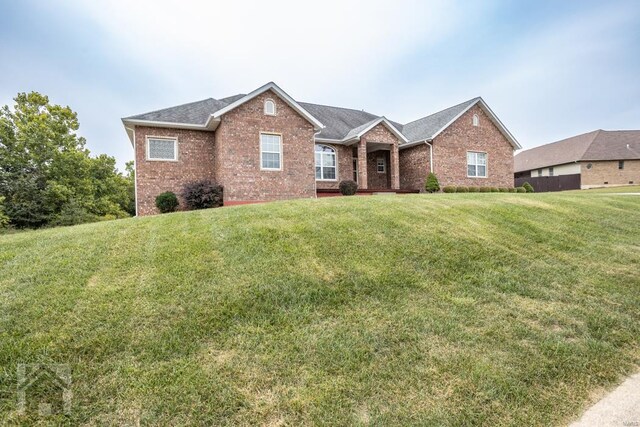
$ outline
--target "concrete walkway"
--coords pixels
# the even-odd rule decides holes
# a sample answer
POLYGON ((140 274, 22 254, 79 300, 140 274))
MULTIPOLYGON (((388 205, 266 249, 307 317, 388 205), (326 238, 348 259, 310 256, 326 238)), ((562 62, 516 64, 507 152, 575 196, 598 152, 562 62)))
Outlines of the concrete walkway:
POLYGON ((569 426, 573 427, 611 426, 630 427, 640 427, 640 372, 630 377, 614 390, 585 412, 580 419, 569 426))

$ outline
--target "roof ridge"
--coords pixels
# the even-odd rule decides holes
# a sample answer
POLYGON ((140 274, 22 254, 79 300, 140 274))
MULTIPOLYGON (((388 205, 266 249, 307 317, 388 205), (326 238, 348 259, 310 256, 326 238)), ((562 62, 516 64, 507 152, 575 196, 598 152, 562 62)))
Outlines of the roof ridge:
POLYGON ((586 132, 558 140, 549 143, 543 144, 520 151, 517 155, 533 150, 557 144, 569 140, 583 136, 594 133, 594 139, 589 143, 588 147, 590 147, 594 140, 596 135, 601 131, 601 129, 597 129, 592 131, 586 132))
POLYGON ((189 102, 173 106, 159 109, 129 116, 123 118, 126 119, 133 118, 139 116, 155 113, 170 109, 188 106, 190 105, 199 103, 210 100, 217 101, 219 101, 214 98, 210 97, 208 98, 196 101, 189 102))
POLYGON ((310 102, 298 101, 299 104, 304 104, 317 106, 324 107, 334 108, 344 110, 354 111, 359 112, 363 112, 378 117, 383 117, 376 114, 367 111, 363 109, 358 109, 346 107, 340 107, 331 105, 323 104, 312 103, 310 102))
POLYGON ((454 105, 440 110, 417 119, 403 124, 403 126, 405 126, 416 122, 427 118, 443 112, 447 110, 455 108, 467 103, 481 99, 481 97, 476 97, 472 98, 454 105))

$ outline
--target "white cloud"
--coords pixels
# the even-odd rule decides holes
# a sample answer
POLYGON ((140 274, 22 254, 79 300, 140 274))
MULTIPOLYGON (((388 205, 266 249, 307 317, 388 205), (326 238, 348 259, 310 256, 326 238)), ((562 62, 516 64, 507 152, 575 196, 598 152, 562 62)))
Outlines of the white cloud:
POLYGON ((224 96, 229 91, 248 91, 270 80, 277 81, 294 94, 312 97, 322 94, 323 87, 338 92, 359 90, 374 85, 377 79, 400 56, 426 43, 436 43, 455 27, 455 5, 451 2, 439 0, 429 2, 413 1, 360 0, 356 1, 332 0, 314 3, 293 0, 279 1, 235 1, 219 2, 171 1, 135 1, 119 0, 104 2, 77 1, 70 7, 84 12, 112 38, 112 43, 133 66, 152 68, 170 91, 199 91, 199 96, 224 96), (211 94, 202 94, 202 88, 216 92, 211 94))

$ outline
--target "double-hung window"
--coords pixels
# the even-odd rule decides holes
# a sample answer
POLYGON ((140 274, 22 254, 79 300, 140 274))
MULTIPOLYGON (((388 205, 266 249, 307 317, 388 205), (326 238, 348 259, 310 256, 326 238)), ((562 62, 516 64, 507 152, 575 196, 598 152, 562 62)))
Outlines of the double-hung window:
POLYGON ((376 161, 376 169, 378 173, 385 173, 386 171, 386 162, 384 157, 378 157, 376 161))
POLYGON ((487 154, 482 152, 467 152, 467 177, 487 177, 487 154))
POLYGON ((281 135, 274 134, 260 133, 260 140, 261 169, 266 170, 282 170, 282 140, 281 135))
POLYGON ((328 146, 316 144, 315 147, 315 174, 316 180, 336 180, 336 150, 328 146))
POLYGON ((177 138, 170 138, 148 137, 147 140, 147 160, 162 161, 177 161, 177 138))

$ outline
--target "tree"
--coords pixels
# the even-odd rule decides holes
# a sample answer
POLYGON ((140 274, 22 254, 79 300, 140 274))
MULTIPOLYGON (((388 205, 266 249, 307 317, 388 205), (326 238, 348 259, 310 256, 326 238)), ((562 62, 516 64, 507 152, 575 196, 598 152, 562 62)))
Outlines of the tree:
POLYGON ((430 193, 439 192, 440 188, 438 180, 436 176, 433 172, 430 172, 426 180, 425 186, 425 190, 430 193))
POLYGON ((79 128, 77 114, 68 107, 49 104, 49 98, 36 92, 17 94, 13 110, 6 106, 0 108, 0 196, 4 197, 6 213, 12 226, 34 228, 52 224, 66 224, 127 216, 129 205, 129 180, 117 171, 114 158, 104 155, 93 158, 85 147, 87 141, 75 133, 79 128))

